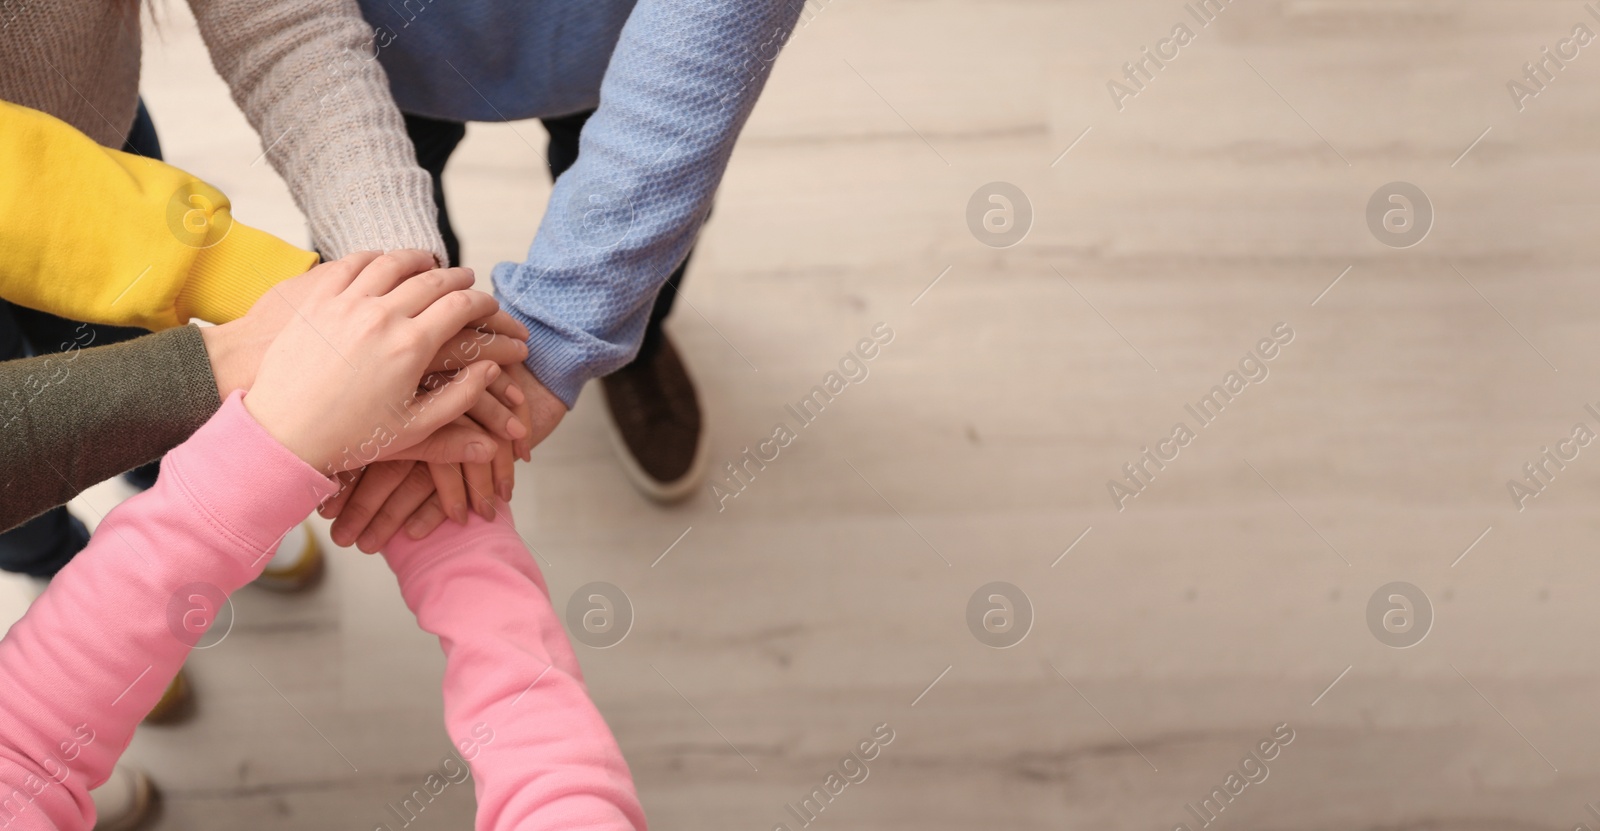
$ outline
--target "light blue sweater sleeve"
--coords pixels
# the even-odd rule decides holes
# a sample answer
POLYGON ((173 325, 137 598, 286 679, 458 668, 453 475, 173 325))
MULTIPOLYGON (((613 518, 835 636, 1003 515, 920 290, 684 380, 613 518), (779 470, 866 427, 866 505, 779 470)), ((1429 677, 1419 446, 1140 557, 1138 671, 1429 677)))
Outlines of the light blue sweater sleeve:
POLYGON ((636 353, 656 294, 689 251, 706 216, 736 140, 803 5, 803 0, 639 0, 624 26, 600 90, 600 104, 582 132, 577 162, 557 180, 548 208, 524 262, 497 264, 492 277, 502 306, 531 329, 529 369, 562 401, 571 407, 585 382, 620 368, 636 353))

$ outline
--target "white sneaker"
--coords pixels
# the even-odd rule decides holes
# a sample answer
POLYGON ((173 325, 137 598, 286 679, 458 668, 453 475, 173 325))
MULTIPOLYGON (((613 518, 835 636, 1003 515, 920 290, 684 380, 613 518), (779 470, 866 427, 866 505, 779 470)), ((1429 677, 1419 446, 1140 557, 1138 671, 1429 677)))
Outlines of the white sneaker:
POLYGON ((314 534, 308 523, 301 523, 287 533, 261 575, 252 584, 261 588, 284 593, 291 593, 303 591, 315 585, 324 572, 324 560, 314 534))
POLYGON ((152 781, 140 768, 118 764, 105 784, 90 792, 97 815, 94 831, 134 831, 155 815, 158 793, 152 781))

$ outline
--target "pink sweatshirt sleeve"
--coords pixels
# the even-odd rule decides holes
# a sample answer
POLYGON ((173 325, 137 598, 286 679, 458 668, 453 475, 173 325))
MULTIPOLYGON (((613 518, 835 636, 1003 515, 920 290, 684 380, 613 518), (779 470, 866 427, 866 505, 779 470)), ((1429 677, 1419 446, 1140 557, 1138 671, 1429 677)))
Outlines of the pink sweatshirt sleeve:
POLYGON ((493 523, 474 516, 466 527, 448 524, 420 542, 397 536, 383 554, 397 577, 405 600, 423 629, 438 636, 446 656, 443 692, 446 727, 476 777, 477 831, 513 829, 646 829, 646 822, 626 764, 609 728, 588 695, 573 650, 552 604, 540 573, 502 505, 493 523))
POLYGON ((96 820, 88 791, 106 780, 143 716, 154 706, 203 631, 193 611, 202 597, 218 600, 257 577, 282 537, 336 487, 277 442, 249 415, 236 392, 204 426, 165 458, 157 485, 108 513, 87 547, 56 578, 0 643, 0 689, 5 691, 0 711, 0 829, 89 829, 96 820))

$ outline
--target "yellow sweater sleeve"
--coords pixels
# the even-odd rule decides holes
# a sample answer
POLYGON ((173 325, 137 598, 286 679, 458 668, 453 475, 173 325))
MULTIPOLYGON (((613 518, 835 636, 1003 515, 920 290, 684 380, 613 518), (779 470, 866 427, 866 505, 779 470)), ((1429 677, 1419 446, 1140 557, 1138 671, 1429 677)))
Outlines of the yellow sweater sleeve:
POLYGON ((102 147, 66 123, 31 109, 0 101, 0 297, 20 305, 87 322, 161 329, 184 324, 194 318, 220 323, 242 316, 268 288, 315 265, 317 256, 232 219, 229 200, 212 186, 170 165, 102 147))

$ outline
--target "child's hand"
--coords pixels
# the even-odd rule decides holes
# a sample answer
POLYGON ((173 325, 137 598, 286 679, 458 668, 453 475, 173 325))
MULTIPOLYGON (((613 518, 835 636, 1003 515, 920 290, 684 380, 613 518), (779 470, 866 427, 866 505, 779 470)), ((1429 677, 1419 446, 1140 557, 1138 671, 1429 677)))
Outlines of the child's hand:
MULTIPOLYGON (((470 290, 474 277, 468 268, 432 269, 432 255, 418 251, 398 251, 383 255, 365 251, 325 265, 326 274, 314 284, 263 356, 254 385, 245 396, 245 405, 268 432, 312 466, 329 475, 376 460, 397 457, 467 411, 500 373, 500 367, 488 360, 473 362, 430 391, 418 393, 418 385, 441 347, 473 321, 491 316, 499 306, 490 295, 470 290)), ((495 445, 476 442, 461 446, 461 461, 488 462, 494 457, 495 445)))

